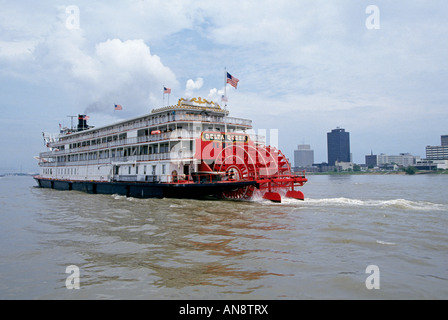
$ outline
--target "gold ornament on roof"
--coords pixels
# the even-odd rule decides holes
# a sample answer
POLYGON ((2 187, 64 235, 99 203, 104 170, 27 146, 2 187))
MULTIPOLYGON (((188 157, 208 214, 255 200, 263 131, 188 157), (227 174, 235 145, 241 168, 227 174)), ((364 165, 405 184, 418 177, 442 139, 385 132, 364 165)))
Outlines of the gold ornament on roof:
POLYGON ((228 114, 228 110, 223 110, 218 103, 204 99, 200 97, 190 99, 180 98, 178 101, 177 105, 168 106, 152 110, 152 113, 155 113, 172 109, 191 109, 220 112, 223 113, 228 114))

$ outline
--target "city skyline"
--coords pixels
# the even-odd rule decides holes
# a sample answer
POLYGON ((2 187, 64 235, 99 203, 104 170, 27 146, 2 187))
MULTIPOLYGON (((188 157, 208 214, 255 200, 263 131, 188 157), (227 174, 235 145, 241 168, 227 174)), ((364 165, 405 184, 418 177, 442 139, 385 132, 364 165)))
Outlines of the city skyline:
POLYGON ((221 103, 221 97, 224 92, 225 70, 238 79, 238 87, 227 86, 227 108, 231 116, 253 119, 254 131, 278 129, 279 147, 291 161, 298 138, 313 146, 315 161, 322 162, 327 160, 325 134, 329 128, 343 127, 351 132, 351 152, 355 163, 362 163, 366 154, 373 150, 390 154, 407 153, 423 156, 427 145, 438 145, 440 135, 446 134, 448 93, 444 85, 448 79, 448 43, 444 40, 448 31, 448 24, 444 13, 448 8, 447 1, 436 0, 429 3, 401 1, 365 1, 343 0, 336 3, 320 0, 245 2, 230 0, 224 4, 213 1, 171 1, 141 0, 93 2, 83 0, 42 2, 26 1, 3 2, 0 14, 0 94, 2 99, 0 172, 17 171, 22 165, 24 173, 37 169, 36 156, 45 149, 41 131, 58 133, 59 125, 70 126, 70 116, 87 113, 90 125, 100 126, 149 113, 165 103, 163 88, 170 88, 169 102, 174 105, 178 99, 198 96, 221 103))
MULTIPOLYGON (((390 155, 383 152, 375 153, 371 149, 370 154, 364 154, 364 162, 353 162, 354 164, 365 165, 371 165, 374 161, 375 165, 379 162, 381 164, 389 163, 393 162, 398 163, 395 159, 402 158, 406 159, 404 165, 409 165, 409 160, 405 157, 409 158, 425 160, 448 160, 448 135, 440 135, 440 145, 428 145, 425 147, 426 151, 424 155, 417 155, 406 152, 402 152, 396 151, 390 155), (393 159, 390 161, 387 159, 393 159)), ((336 129, 332 129, 331 132, 327 132, 327 161, 314 161, 314 149, 308 144, 299 144, 294 151, 294 156, 291 160, 292 167, 310 167, 314 164, 322 164, 326 163, 331 166, 335 165, 328 159, 331 157, 329 153, 329 136, 335 133, 338 135, 341 133, 347 134, 346 136, 348 147, 347 153, 351 158, 349 132, 345 132, 345 129, 337 127, 336 129)), ((336 160, 337 155, 334 161, 349 162, 351 161, 336 160)), ((340 141, 335 141, 338 145, 340 141)))

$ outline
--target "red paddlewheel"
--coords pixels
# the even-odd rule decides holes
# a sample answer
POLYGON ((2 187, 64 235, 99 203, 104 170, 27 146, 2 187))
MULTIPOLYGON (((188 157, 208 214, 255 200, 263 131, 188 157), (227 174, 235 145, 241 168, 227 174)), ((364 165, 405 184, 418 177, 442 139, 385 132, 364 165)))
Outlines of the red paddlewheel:
POLYGON ((255 161, 252 159, 253 155, 249 154, 248 149, 238 146, 229 146, 222 150, 216 158, 214 166, 214 170, 220 172, 224 172, 229 175, 233 174, 233 179, 238 181, 243 180, 256 180, 257 176, 257 173, 255 161))
MULTIPOLYGON (((215 165, 215 170, 219 172, 225 172, 225 178, 231 181, 243 181, 254 180, 249 177, 254 176, 254 167, 246 164, 233 164, 224 163, 215 165)), ((223 197, 227 199, 232 199, 236 200, 247 199, 251 198, 254 192, 254 186, 245 186, 247 187, 237 188, 233 190, 223 192, 223 197)))
POLYGON ((230 165, 222 164, 219 171, 224 172, 225 172, 226 176, 231 180, 241 181, 242 180, 248 180, 249 178, 249 169, 247 165, 243 164, 238 165, 232 164, 230 165))
POLYGON ((245 186, 247 187, 237 188, 235 190, 225 191, 222 193, 222 197, 226 199, 237 200, 246 200, 251 198, 254 192, 254 186, 245 186))
MULTIPOLYGON (((282 201, 277 191, 291 191, 287 195, 296 198, 304 197, 294 191, 294 186, 298 184, 303 185, 298 182, 291 173, 291 169, 287 158, 278 149, 268 146, 263 146, 239 145, 233 144, 221 150, 221 151, 215 159, 213 170, 219 172, 224 173, 225 179, 236 181, 252 181, 256 180, 259 184, 259 189, 263 190, 264 194, 263 197, 272 201, 282 201)), ((224 192, 223 197, 229 199, 249 199, 254 195, 255 186, 248 186, 224 192)))

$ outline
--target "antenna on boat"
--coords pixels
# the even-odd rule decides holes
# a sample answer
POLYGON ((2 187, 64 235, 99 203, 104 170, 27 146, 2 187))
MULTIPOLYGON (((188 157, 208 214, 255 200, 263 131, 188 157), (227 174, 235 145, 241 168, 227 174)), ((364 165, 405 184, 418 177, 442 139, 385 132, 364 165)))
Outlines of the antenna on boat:
POLYGON ((70 127, 72 131, 73 129, 73 118, 76 118, 78 116, 73 116, 67 115, 69 116, 66 116, 71 118, 71 127, 70 127))

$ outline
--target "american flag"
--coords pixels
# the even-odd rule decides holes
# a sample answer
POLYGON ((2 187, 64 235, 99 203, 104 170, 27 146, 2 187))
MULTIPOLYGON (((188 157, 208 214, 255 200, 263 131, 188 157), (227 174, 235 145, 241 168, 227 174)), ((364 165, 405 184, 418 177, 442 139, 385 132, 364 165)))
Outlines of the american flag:
POLYGON ((222 95, 221 100, 221 101, 226 102, 228 102, 228 98, 224 95, 222 95))
POLYGON ((122 110, 122 106, 120 105, 115 105, 115 109, 113 110, 122 110))
POLYGON ((230 84, 235 88, 237 88, 237 85, 239 81, 240 80, 234 77, 230 74, 227 71, 227 80, 226 82, 230 84))
POLYGON ((164 87, 164 94, 170 94, 171 92, 171 88, 168 88, 164 87))

